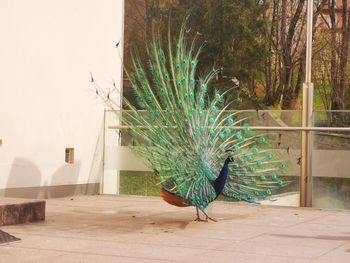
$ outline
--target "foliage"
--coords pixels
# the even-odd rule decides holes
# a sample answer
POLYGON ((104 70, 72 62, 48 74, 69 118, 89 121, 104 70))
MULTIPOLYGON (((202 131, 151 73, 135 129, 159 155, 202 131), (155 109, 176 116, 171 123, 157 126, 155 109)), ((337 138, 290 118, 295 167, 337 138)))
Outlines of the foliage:
POLYGON ((159 186, 157 184, 159 180, 155 174, 151 172, 135 172, 130 171, 126 172, 121 172, 120 177, 120 194, 131 195, 155 196, 160 196, 159 190, 159 186))
MULTIPOLYGON (((188 27, 190 31, 188 34, 197 35, 201 42, 205 42, 204 50, 201 54, 198 71, 204 73, 211 71, 213 68, 221 70, 208 89, 214 90, 213 86, 221 90, 225 90, 239 83, 241 90, 235 89, 228 94, 229 99, 240 100, 239 95, 243 92, 254 100, 256 98, 254 89, 256 81, 263 78, 262 74, 267 53, 265 42, 266 30, 266 22, 264 16, 266 9, 266 5, 260 4, 253 0, 242 1, 238 0, 224 0, 220 1, 200 0, 195 0, 187 1, 179 0, 177 1, 166 1, 162 2, 162 6, 158 5, 154 5, 154 1, 148 1, 149 6, 145 8, 146 12, 158 15, 153 15, 153 22, 146 19, 144 24, 151 23, 156 23, 166 38, 167 25, 169 23, 174 35, 178 34, 179 26, 189 14, 188 27)), ((153 25, 146 25, 144 30, 141 32, 130 31, 130 37, 127 37, 127 44, 134 40, 136 45, 140 47, 151 38, 152 30, 150 29, 153 25), (136 39, 138 33, 138 39, 136 39)), ((142 61, 147 61, 147 54, 137 49, 142 61)), ((130 66, 131 61, 130 57, 126 57, 127 62, 130 66)), ((150 17, 146 13, 145 18, 150 17)), ((125 46, 127 50, 130 45, 125 46)))
MULTIPOLYGON (((204 75, 213 68, 221 70, 209 87, 209 91, 224 90, 239 83, 239 86, 228 94, 229 100, 239 102, 243 99, 242 107, 257 108, 275 107, 281 109, 300 109, 300 93, 305 74, 306 26, 306 0, 289 1, 285 0, 223 0, 219 1, 207 0, 126 0, 125 20, 125 64, 128 69, 132 67, 132 60, 129 51, 133 49, 142 62, 147 63, 148 57, 144 44, 151 42, 153 28, 159 29, 165 43, 167 36, 168 25, 170 24, 174 35, 178 34, 180 26, 187 16, 190 15, 188 26, 189 30, 188 34, 194 36, 199 32, 198 40, 206 43, 198 65, 198 71, 204 75)), ((350 37, 350 21, 348 0, 338 1, 338 5, 335 9, 336 0, 314 0, 313 32, 315 36, 313 43, 314 61, 313 70, 317 100, 322 102, 318 105, 326 109, 345 109, 349 108, 350 87, 348 79, 348 44, 350 37)), ((132 100, 132 94, 125 94, 132 100)), ((127 86, 124 90, 129 91, 127 86)), ((237 108, 235 103, 232 107, 237 108)))

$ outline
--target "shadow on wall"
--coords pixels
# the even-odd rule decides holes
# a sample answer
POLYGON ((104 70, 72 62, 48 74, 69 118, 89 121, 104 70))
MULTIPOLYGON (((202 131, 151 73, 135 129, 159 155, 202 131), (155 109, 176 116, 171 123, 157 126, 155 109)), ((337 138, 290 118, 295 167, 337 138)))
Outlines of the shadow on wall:
POLYGON ((81 166, 81 162, 77 161, 73 164, 65 164, 56 170, 52 176, 51 182, 45 182, 43 187, 41 185, 42 175, 37 165, 30 160, 22 157, 17 157, 13 161, 6 186, 1 195, 7 197, 36 198, 44 199, 48 198, 70 196, 77 194, 81 194, 81 191, 77 183, 81 166))
POLYGON ((52 198, 57 197, 72 196, 78 194, 78 189, 77 181, 78 183, 79 174, 81 166, 81 161, 74 161, 74 164, 65 164, 60 167, 56 170, 52 176, 51 181, 49 184, 46 183, 45 185, 50 185, 50 188, 44 187, 38 192, 37 198, 52 198))
POLYGON ((102 181, 104 169, 103 165, 104 138, 104 123, 102 120, 102 124, 100 130, 95 147, 93 156, 90 168, 89 175, 87 183, 88 183, 86 189, 85 189, 83 194, 87 194, 98 193, 100 192, 99 185, 97 189, 96 183, 98 184, 102 181))
MULTIPOLYGON (((17 157, 13 161, 4 193, 4 197, 16 197, 16 195, 12 189, 15 188, 19 188, 31 186, 36 185, 40 185, 42 175, 37 165, 30 160, 26 158, 21 157, 17 157)), ((31 198, 34 198, 34 196, 27 196, 31 198)))
POLYGON ((38 166, 32 160, 22 157, 17 157, 13 160, 5 189, 0 189, 0 196, 11 197, 32 198, 47 199, 45 198, 64 197, 78 195, 89 195, 99 193, 99 184, 103 174, 103 146, 104 124, 103 122, 97 139, 90 168, 88 180, 82 184, 78 184, 82 163, 81 160, 77 160, 72 164, 63 164, 50 176, 43 176, 38 166), (44 182, 43 178, 47 178, 44 182))

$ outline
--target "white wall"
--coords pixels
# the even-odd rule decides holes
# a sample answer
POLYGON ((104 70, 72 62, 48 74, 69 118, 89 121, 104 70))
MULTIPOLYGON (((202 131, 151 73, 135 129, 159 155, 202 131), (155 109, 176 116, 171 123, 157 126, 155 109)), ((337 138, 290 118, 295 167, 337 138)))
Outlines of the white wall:
POLYGON ((114 46, 122 37, 123 0, 1 0, 0 7, 0 136, 2 140, 0 147, 0 189, 9 188, 53 185, 82 184, 99 181, 102 161, 102 141, 98 144, 99 135, 102 136, 103 118, 103 106, 96 96, 90 82, 90 72, 93 72, 100 85, 108 87, 108 82, 113 79, 120 85, 121 63, 118 51, 114 46), (64 164, 65 147, 75 147, 75 165, 64 164))

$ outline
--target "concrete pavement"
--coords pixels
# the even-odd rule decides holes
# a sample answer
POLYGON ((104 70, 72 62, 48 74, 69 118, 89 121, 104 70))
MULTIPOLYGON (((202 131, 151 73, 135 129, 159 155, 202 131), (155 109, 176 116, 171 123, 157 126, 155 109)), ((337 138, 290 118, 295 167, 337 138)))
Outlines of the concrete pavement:
POLYGON ((2 230, 21 239, 20 241, 0 245, 0 262, 48 262, 52 263, 61 262, 67 263, 74 262, 92 263, 125 262, 266 262, 272 263, 295 262, 350 262, 350 212, 279 207, 223 202, 218 201, 209 207, 208 212, 211 216, 219 220, 218 222, 194 222, 195 212, 194 207, 180 208, 170 206, 157 197, 109 196, 82 196, 69 198, 47 200, 46 222, 1 227, 2 230))

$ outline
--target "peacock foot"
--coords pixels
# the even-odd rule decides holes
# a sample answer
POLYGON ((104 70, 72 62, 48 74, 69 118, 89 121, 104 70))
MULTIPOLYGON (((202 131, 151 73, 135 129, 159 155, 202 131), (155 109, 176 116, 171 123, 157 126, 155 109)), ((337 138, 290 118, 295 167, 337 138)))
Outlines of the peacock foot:
POLYGON ((201 219, 200 217, 196 217, 198 218, 194 219, 194 221, 201 222, 208 222, 208 220, 206 219, 201 219))
POLYGON ((215 219, 210 217, 207 217, 205 221, 206 221, 210 220, 214 222, 219 222, 215 219))
POLYGON ((208 216, 207 213, 206 213, 203 211, 202 210, 203 213, 206 217, 206 221, 210 220, 214 222, 217 222, 217 220, 208 216))
POLYGON ((201 209, 202 213, 207 217, 205 219, 201 219, 199 215, 199 210, 197 206, 196 205, 196 210, 197 218, 193 221, 204 222, 208 222, 208 220, 210 220, 214 222, 217 222, 217 220, 210 217, 202 210, 201 209))

